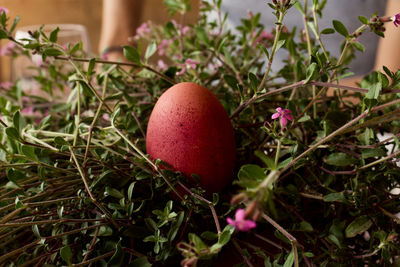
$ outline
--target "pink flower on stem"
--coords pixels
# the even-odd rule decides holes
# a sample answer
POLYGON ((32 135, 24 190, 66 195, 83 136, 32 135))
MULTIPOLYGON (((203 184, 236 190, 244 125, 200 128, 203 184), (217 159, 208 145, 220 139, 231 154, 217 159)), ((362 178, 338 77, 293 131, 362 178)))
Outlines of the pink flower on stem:
MULTIPOLYGON (((274 39, 274 35, 273 34, 269 32, 264 29, 264 30, 261 31, 261 32, 254 42, 253 46, 254 45, 258 45, 256 44, 260 43, 265 40, 272 40, 274 39)), ((253 39, 257 34, 258 33, 256 30, 254 33, 253 31, 253 37, 252 35, 253 39)))
POLYGON ((163 39, 160 43, 158 47, 158 54, 161 56, 165 54, 165 51, 168 46, 173 42, 173 40, 167 39, 163 39))
POLYGON ((157 63, 159 69, 163 71, 166 71, 168 68, 168 66, 163 60, 159 59, 157 63))
POLYGON ((396 27, 398 27, 399 24, 400 26, 400 13, 399 13, 395 15, 391 18, 391 19, 396 27))
POLYGON ((186 71, 188 67, 193 69, 197 68, 196 67, 199 63, 198 61, 190 59, 189 57, 183 64, 181 64, 182 69, 180 69, 182 70, 175 75, 178 75, 179 76, 184 74, 186 71))
POLYGON ((181 27, 180 32, 182 36, 186 35, 190 30, 190 27, 188 26, 183 26, 185 27, 181 27))
POLYGON ((148 23, 145 22, 141 24, 136 30, 136 34, 135 39, 139 39, 137 38, 142 37, 149 33, 150 33, 151 30, 148 24, 148 23))
POLYGON ((6 14, 8 14, 9 10, 8 9, 4 7, 0 7, 0 14, 3 14, 3 12, 6 14))
POLYGON ((233 219, 229 217, 227 219, 228 224, 231 225, 240 231, 248 231, 251 229, 256 227, 256 223, 254 221, 245 219, 245 210, 243 209, 238 209, 235 214, 235 219, 233 219))
POLYGON ((288 124, 287 123, 288 120, 293 121, 293 116, 292 118, 291 111, 288 109, 283 109, 280 107, 276 108, 276 110, 277 112, 273 114, 271 118, 275 120, 276 119, 281 118, 280 121, 282 127, 284 127, 288 124))

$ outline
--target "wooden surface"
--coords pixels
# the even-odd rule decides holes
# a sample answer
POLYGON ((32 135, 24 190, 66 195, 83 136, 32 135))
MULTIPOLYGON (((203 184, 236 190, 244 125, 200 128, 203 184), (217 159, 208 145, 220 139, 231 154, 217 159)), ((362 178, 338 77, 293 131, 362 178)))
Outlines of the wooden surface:
MULTIPOLYGON (((97 53, 98 43, 100 36, 100 31, 102 20, 101 16, 102 12, 102 0, 0 0, 0 6, 9 9, 9 16, 13 18, 18 15, 22 18, 18 24, 20 27, 28 25, 45 24, 54 24, 65 23, 82 24, 87 28, 93 53, 97 53)), ((168 20, 169 16, 164 7, 163 0, 143 0, 146 2, 141 20, 144 21, 152 20, 156 23, 162 23, 168 20)), ((1 80, 5 81, 10 79, 10 59, 5 57, 0 57, 0 72, 1 80)), ((197 17, 198 11, 198 0, 192 0, 192 11, 186 17, 185 23, 193 23, 197 17)), ((0 45, 4 45, 4 40, 0 45)))

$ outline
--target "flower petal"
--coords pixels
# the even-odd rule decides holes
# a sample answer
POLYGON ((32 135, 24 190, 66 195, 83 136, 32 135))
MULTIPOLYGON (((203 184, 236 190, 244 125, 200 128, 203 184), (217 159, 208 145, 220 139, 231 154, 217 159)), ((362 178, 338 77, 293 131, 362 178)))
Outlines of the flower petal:
POLYGON ((234 226, 236 225, 236 223, 232 218, 228 217, 227 220, 228 224, 234 226))
POLYGON ((286 117, 285 118, 291 121, 293 121, 293 119, 292 115, 288 114, 284 116, 286 117))
POLYGON ((282 116, 281 119, 281 124, 284 128, 287 124, 287 120, 285 116, 282 116))
POLYGON ((235 221, 238 222, 243 221, 245 217, 245 210, 243 209, 238 209, 235 214, 235 221))
POLYGON ((278 113, 274 113, 271 117, 272 119, 276 119, 280 117, 280 114, 278 113))

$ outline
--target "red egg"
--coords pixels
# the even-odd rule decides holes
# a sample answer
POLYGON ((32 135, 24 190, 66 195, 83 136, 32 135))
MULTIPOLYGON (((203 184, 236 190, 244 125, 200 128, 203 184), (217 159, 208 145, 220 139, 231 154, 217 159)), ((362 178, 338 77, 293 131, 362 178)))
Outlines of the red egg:
POLYGON ((199 174, 201 186, 208 192, 219 192, 232 181, 236 150, 233 128, 227 113, 215 95, 207 89, 199 85, 187 81, 173 86, 160 96, 151 114, 147 128, 146 141, 147 152, 152 159, 161 159, 170 165, 174 170, 182 172, 188 177, 192 174, 199 174))

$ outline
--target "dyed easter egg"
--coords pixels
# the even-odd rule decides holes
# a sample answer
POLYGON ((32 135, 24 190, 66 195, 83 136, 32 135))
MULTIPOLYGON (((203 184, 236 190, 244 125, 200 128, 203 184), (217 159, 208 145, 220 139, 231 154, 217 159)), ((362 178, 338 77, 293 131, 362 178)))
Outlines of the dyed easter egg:
POLYGON ((215 95, 207 89, 199 85, 187 81, 173 86, 161 95, 152 112, 148 124, 146 136, 146 144, 147 152, 152 159, 160 159, 169 164, 174 170, 179 171, 189 177, 193 174, 197 174, 200 178, 200 185, 208 192, 220 192, 233 178, 233 173, 236 151, 234 132, 228 114, 215 95))

